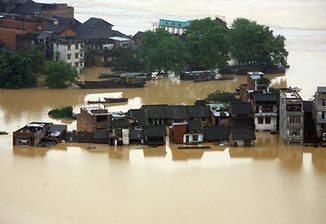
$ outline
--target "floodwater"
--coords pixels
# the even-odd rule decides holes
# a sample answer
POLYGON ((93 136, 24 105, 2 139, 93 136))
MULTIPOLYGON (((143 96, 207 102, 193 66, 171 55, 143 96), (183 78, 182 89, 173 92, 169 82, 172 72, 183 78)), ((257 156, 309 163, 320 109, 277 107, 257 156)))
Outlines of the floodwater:
MULTIPOLYGON (((87 144, 83 145, 61 144, 52 149, 26 148, 13 148, 11 132, 31 121, 45 121, 62 122, 50 119, 47 115, 48 110, 62 106, 73 105, 75 112, 89 100, 104 96, 124 96, 130 99, 128 103, 108 108, 112 111, 125 111, 131 108, 139 108, 142 104, 157 103, 172 103, 190 104, 217 89, 233 91, 236 86, 245 81, 244 77, 236 77, 235 80, 200 83, 184 82, 172 78, 149 82, 145 89, 85 90, 74 89, 62 90, 36 89, 14 90, 0 90, 0 129, 11 133, 7 136, 0 136, 0 223, 37 223, 214 223, 325 223, 326 217, 326 149, 295 146, 285 146, 277 136, 266 133, 257 133, 257 146, 253 148, 227 148, 211 144, 211 150, 177 150, 175 144, 153 149, 145 146, 135 146, 114 148, 103 145, 87 144)), ((194 1, 160 1, 156 0, 146 1, 133 0, 127 1, 73 0, 67 2, 76 7, 76 17, 82 21, 91 16, 103 17, 115 25, 117 29, 132 34, 139 30, 150 29, 152 23, 163 17, 193 18, 218 15, 226 16, 227 21, 243 16, 271 26, 276 32, 285 35, 287 39, 287 47, 290 53, 288 61, 291 67, 285 76, 270 76, 275 86, 297 86, 302 88, 302 96, 308 100, 313 94, 317 85, 326 85, 326 1, 259 0, 241 1, 194 1)), ((83 79, 92 79, 106 69, 100 68, 91 68, 83 74, 83 79)), ((68 122, 70 131, 76 127, 75 122, 68 122)), ((52 0, 46 0, 42 2, 61 2, 52 0)))

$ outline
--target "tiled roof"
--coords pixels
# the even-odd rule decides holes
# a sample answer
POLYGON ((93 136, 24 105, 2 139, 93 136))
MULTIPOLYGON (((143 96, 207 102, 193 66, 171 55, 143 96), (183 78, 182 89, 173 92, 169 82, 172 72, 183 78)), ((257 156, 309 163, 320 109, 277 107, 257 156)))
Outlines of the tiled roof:
POLYGON ((137 120, 139 125, 142 126, 147 126, 148 124, 148 119, 146 111, 142 109, 132 109, 128 111, 129 116, 130 116, 136 119, 137 120))
POLYGON ((210 108, 209 106, 186 106, 186 110, 188 118, 210 118, 211 115, 210 108))
POLYGON ((85 26, 98 29, 102 29, 109 30, 111 29, 113 25, 104 20, 100 18, 90 17, 92 18, 90 18, 82 24, 85 26))
POLYGON ((170 114, 169 110, 168 105, 164 104, 160 105, 144 105, 140 108, 146 110, 148 118, 151 119, 159 119, 161 118, 166 119, 170 118, 170 114))
POLYGON ((187 118, 186 109, 185 111, 185 106, 181 105, 177 105, 173 106, 168 106, 169 114, 170 114, 170 118, 174 120, 186 120, 187 118))
POLYGON ((204 141, 211 141, 228 140, 229 138, 230 132, 227 128, 220 126, 205 126, 204 129, 204 141))
POLYGON ((230 112, 232 115, 236 115, 237 113, 237 115, 252 114, 253 112, 252 107, 250 102, 235 102, 237 103, 232 103, 230 107, 230 112))
POLYGON ((150 137, 148 138, 165 137, 167 134, 165 126, 161 125, 152 125, 150 126, 146 126, 145 129, 145 136, 150 137))
POLYGON ((279 96, 278 94, 266 93, 261 94, 262 93, 258 94, 255 94, 253 100, 254 98, 254 101, 258 103, 259 102, 260 102, 277 103, 279 100, 279 96))
POLYGON ((230 137, 234 140, 255 140, 256 138, 255 131, 253 130, 233 130, 235 131, 231 131, 230 137))
POLYGON ((201 122, 199 121, 188 121, 188 129, 190 133, 201 133, 203 132, 203 128, 201 122))
POLYGON ((112 120, 110 123, 110 127, 113 129, 125 129, 129 128, 129 124, 128 120, 122 119, 120 120, 112 120))

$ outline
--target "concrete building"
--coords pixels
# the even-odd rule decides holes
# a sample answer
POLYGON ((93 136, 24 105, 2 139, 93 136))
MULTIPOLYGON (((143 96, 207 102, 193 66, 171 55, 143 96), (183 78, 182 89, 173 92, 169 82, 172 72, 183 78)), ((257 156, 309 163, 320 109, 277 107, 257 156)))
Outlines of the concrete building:
POLYGON ((316 123, 316 129, 317 135, 320 139, 322 145, 326 145, 326 87, 324 86, 318 86, 314 98, 314 115, 316 123))
POLYGON ((171 19, 159 19, 159 24, 154 25, 154 29, 158 28, 162 28, 166 30, 172 34, 179 34, 179 35, 183 34, 186 30, 191 24, 191 21, 189 20, 183 20, 177 19, 179 20, 171 19))
POLYGON ((100 107, 85 107, 80 109, 80 114, 77 115, 77 132, 90 132, 90 133, 101 130, 108 130, 110 126, 111 117, 111 113, 109 113, 107 109, 104 109, 100 107))
POLYGON ((252 103, 253 102, 255 110, 255 128, 256 130, 265 131, 277 131, 278 111, 278 105, 279 97, 277 94, 265 93, 262 93, 258 94, 254 94, 252 103))
POLYGON ((79 40, 71 39, 61 39, 57 41, 56 41, 53 46, 53 50, 54 60, 59 60, 70 64, 77 69, 78 72, 82 72, 81 71, 84 67, 84 57, 83 42, 79 40))
POLYGON ((280 135, 284 141, 288 144, 303 144, 304 124, 304 120, 303 101, 297 91, 292 89, 281 90, 280 94, 279 117, 280 115, 279 123, 280 135))

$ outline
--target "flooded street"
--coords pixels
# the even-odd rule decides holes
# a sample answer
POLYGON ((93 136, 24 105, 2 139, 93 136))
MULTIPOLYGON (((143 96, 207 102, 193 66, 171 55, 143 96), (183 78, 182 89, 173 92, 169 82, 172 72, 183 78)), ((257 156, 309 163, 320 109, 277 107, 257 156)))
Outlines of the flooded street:
MULTIPOLYGON (((232 91, 241 83, 245 82, 245 77, 237 76, 235 80, 206 82, 201 83, 181 82, 177 79, 171 78, 148 82, 145 88, 135 89, 86 90, 77 89, 57 90, 44 89, 0 90, 0 131, 10 132, 9 136, 0 136, 0 223, 11 224, 76 223, 80 224, 129 223, 143 224, 158 223, 229 223, 273 223, 302 224, 306 223, 323 224, 326 219, 326 149, 284 145, 277 136, 262 132, 257 133, 257 146, 252 148, 227 148, 211 144, 211 150, 178 150, 174 144, 154 149, 139 145, 115 148, 105 145, 83 144, 60 144, 51 149, 35 148, 12 148, 12 132, 30 121, 66 122, 50 119, 46 113, 51 109, 69 105, 73 106, 75 112, 89 100, 94 100, 104 96, 121 96, 130 98, 128 102, 109 107, 109 111, 126 111, 132 108, 138 108, 144 104, 162 103, 177 104, 191 104, 197 99, 202 99, 215 90, 232 91)), ((285 35, 287 39, 287 48, 290 53, 288 61, 291 67, 284 76, 270 76, 275 87, 296 86, 302 88, 302 98, 310 99, 318 85, 326 85, 326 1, 279 1, 275 0, 229 1, 170 1, 164 2, 156 0, 138 1, 73 0, 68 2, 75 7, 76 18, 83 21, 90 16, 103 17, 121 31, 133 34, 139 29, 150 29, 152 23, 163 17, 193 18, 220 15, 225 15, 228 22, 240 15, 270 26, 278 33, 285 35)), ((82 79, 94 79, 98 74, 108 69, 102 68, 90 68, 82 74, 82 79)), ((76 122, 68 122, 68 126, 71 131, 76 128, 76 122)), ((63 2, 65 1, 45 0, 41 2, 63 2)))

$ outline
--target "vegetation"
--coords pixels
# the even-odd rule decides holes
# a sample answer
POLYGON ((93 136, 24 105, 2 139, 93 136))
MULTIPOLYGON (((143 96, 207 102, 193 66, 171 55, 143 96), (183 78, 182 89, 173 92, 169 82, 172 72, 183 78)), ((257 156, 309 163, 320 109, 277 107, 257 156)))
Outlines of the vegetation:
POLYGON ((257 84, 261 85, 265 85, 268 86, 272 83, 271 82, 268 78, 263 77, 257 80, 257 84))
POLYGON ((166 73, 169 71, 173 71, 177 73, 181 71, 185 66, 189 56, 187 52, 184 44, 178 37, 174 37, 169 33, 163 29, 156 29, 154 32, 150 31, 145 32, 145 33, 140 46, 140 60, 146 70, 151 71, 165 72, 166 73))
POLYGON ((31 59, 32 64, 31 62, 32 70, 35 72, 40 72, 42 69, 43 65, 45 61, 45 57, 39 46, 33 45, 28 45, 17 53, 23 57, 31 59))
POLYGON ((36 76, 34 72, 33 74, 32 67, 32 59, 28 57, 25 57, 18 54, 12 53, 0 53, 0 88, 14 89, 32 87, 36 86, 36 76))
POLYGON ((54 118, 59 119, 68 119, 73 117, 73 108, 71 106, 67 106, 65 107, 59 108, 51 110, 48 113, 48 115, 54 118))
POLYGON ((229 48, 230 44, 228 32, 226 28, 219 24, 209 18, 204 19, 192 21, 191 26, 187 29, 186 34, 186 45, 189 52, 191 56, 190 63, 192 68, 196 70, 201 69, 213 69, 218 68, 222 69, 227 66, 229 58, 229 48))
POLYGON ((214 92, 209 94, 206 99, 208 101, 213 102, 217 102, 229 104, 235 102, 239 101, 240 100, 236 97, 235 93, 225 92, 221 92, 218 90, 214 92))
POLYGON ((0 131, 0 135, 8 135, 9 133, 4 131, 0 131))
POLYGON ((117 71, 126 71, 135 72, 143 70, 140 62, 137 56, 137 52, 134 50, 130 48, 123 48, 116 50, 115 54, 117 59, 117 60, 113 62, 113 69, 117 71))
POLYGON ((78 76, 78 74, 77 70, 70 65, 61 61, 46 61, 44 65, 43 69, 47 77, 46 79, 46 83, 48 87, 53 88, 63 88, 67 87, 68 84, 75 81, 78 76))
POLYGON ((279 63, 283 65, 287 65, 287 59, 288 53, 285 48, 285 37, 280 35, 274 35, 272 30, 267 26, 257 24, 255 21, 251 21, 247 19, 241 18, 237 18, 233 23, 231 27, 230 33, 231 39, 231 52, 232 56, 239 64, 246 65, 261 65, 272 66, 279 63))

